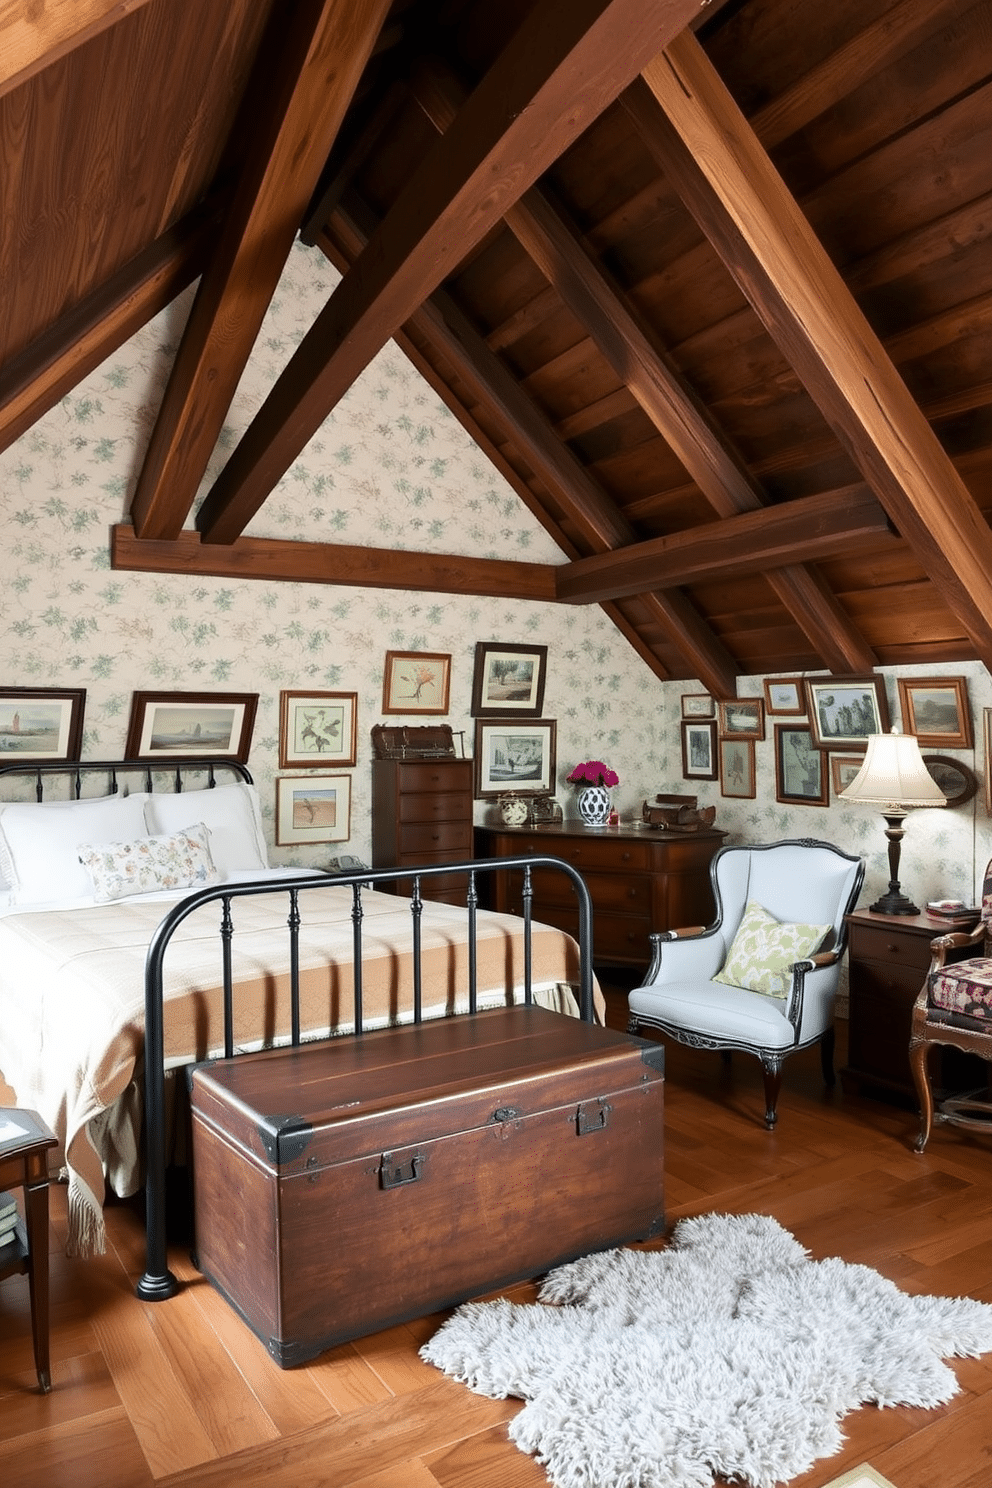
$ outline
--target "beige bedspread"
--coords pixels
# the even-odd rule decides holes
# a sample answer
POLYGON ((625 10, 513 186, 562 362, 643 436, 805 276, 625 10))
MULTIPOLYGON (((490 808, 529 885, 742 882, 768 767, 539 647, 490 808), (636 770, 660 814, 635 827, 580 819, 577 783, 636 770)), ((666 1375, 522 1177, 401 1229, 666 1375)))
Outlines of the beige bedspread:
MULTIPOLYGON (((22 1105, 38 1110, 62 1143, 69 1186, 69 1252, 83 1255, 102 1250, 105 1178, 120 1196, 134 1192, 142 1180, 138 1139, 144 1015, 144 970, 147 945, 170 905, 135 900, 74 910, 13 914, 0 919, 0 1068, 22 1105)), ((290 1031, 286 892, 236 898, 234 904, 235 1045, 242 1050, 285 1041, 290 1031)), ((197 909, 178 927, 165 957, 166 1009, 164 1023, 166 1065, 175 1066, 223 1052, 219 901, 197 909)), ((351 888, 323 884, 300 892, 301 1025, 307 1037, 346 1033, 353 1029, 353 933, 351 888)), ((363 1026, 370 1028, 411 1017, 413 995, 409 901, 371 890, 363 890, 363 1026)), ((467 913, 453 907, 425 900, 422 928, 424 1016, 439 1016, 468 1008, 467 913)), ((522 920, 481 910, 478 916, 478 985, 480 1007, 521 999, 524 984, 522 920)), ((579 981, 576 943, 555 929, 534 925, 532 978, 536 1000, 564 1011, 576 1011, 569 985, 579 981)))

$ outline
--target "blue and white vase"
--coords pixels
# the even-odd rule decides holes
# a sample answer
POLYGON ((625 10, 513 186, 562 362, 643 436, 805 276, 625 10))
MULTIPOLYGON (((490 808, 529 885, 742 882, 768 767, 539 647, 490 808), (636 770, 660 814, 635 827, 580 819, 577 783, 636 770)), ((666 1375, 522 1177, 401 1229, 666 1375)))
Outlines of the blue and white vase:
POLYGON ((580 788, 577 797, 577 806, 580 817, 588 827, 607 826, 611 808, 611 797, 607 787, 591 784, 580 788))

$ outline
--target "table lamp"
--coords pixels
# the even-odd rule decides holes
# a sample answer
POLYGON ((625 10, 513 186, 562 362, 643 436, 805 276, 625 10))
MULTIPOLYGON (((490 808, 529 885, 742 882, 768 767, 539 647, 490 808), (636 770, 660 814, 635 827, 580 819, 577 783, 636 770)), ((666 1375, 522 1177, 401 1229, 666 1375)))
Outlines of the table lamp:
POLYGON ((921 807, 943 807, 947 799, 927 770, 914 735, 903 734, 894 728, 890 733, 869 735, 864 763, 851 783, 839 794, 842 799, 883 805, 882 814, 887 824, 888 856, 890 879, 887 892, 869 907, 872 912, 890 915, 915 915, 921 911, 901 891, 898 874, 904 819, 909 809, 921 807))

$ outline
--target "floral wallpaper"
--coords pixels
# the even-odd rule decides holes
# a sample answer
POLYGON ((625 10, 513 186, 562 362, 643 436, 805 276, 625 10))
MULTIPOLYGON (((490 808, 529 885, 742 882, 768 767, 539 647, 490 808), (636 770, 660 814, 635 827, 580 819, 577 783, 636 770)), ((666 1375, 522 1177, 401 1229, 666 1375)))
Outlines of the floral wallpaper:
MULTIPOLYGON (((614 797, 624 819, 639 819, 642 801, 662 791, 696 793, 732 841, 814 836, 865 855, 869 869, 863 904, 884 890, 888 880, 883 821, 873 810, 832 802, 827 809, 776 803, 772 717, 756 750, 756 797, 724 798, 717 783, 682 780, 680 726, 682 693, 700 691, 698 683, 661 683, 598 608, 354 588, 111 572, 108 529, 126 514, 141 457, 191 300, 179 299, 97 369, 0 457, 0 525, 5 581, 0 591, 1 685, 86 688, 83 757, 112 759, 123 752, 133 692, 143 690, 250 691, 260 695, 249 765, 259 787, 273 862, 320 862, 342 849, 370 859, 370 729, 381 720, 383 667, 387 649, 451 654, 450 723, 469 754, 475 729, 470 709, 475 641, 524 642, 549 646, 544 716, 557 720, 558 794, 568 816, 575 816, 574 791, 564 778, 580 760, 600 757, 620 774, 614 797), (280 688, 352 691, 358 695, 358 758, 352 774, 351 836, 346 845, 288 849, 273 846, 280 688)), ((247 530, 254 535, 312 539, 550 562, 565 561, 559 549, 399 350, 389 343, 323 425, 247 530)), ((204 490, 334 286, 337 274, 317 250, 296 246, 264 323, 204 490)), ((992 829, 981 784, 976 798, 953 811, 915 811, 908 819, 899 877, 915 898, 975 894, 992 847, 992 829)), ((959 664, 915 670, 966 676, 978 747, 958 754, 983 777, 982 708, 992 707, 992 684, 983 666, 959 664)), ((896 670, 883 669, 891 714, 898 721, 896 670)), ((739 695, 762 697, 761 678, 740 678, 739 695)), ((491 819, 492 807, 478 802, 477 821, 491 819)))

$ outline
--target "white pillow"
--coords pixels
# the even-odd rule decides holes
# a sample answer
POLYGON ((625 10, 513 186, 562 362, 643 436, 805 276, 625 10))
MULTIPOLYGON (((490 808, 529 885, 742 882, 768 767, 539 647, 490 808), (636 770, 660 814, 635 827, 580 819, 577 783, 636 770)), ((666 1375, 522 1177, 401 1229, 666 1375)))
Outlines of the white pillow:
POLYGON ((258 798, 255 788, 244 783, 177 793, 157 793, 146 797, 145 820, 148 832, 154 834, 170 834, 202 822, 208 829, 211 856, 219 875, 224 878, 238 871, 260 871, 269 868, 258 798))
POLYGON ((0 875, 10 884, 12 905, 25 905, 93 897, 90 880, 78 857, 81 844, 95 840, 130 840, 147 835, 144 816, 146 793, 138 792, 128 796, 115 795, 90 799, 33 803, 7 803, 0 807, 0 875))
POLYGON ((166 836, 143 836, 131 841, 85 844, 80 847, 79 857, 92 883, 94 897, 97 902, 107 902, 154 891, 207 886, 216 882, 219 877, 210 854, 207 828, 201 823, 188 829, 166 836))

